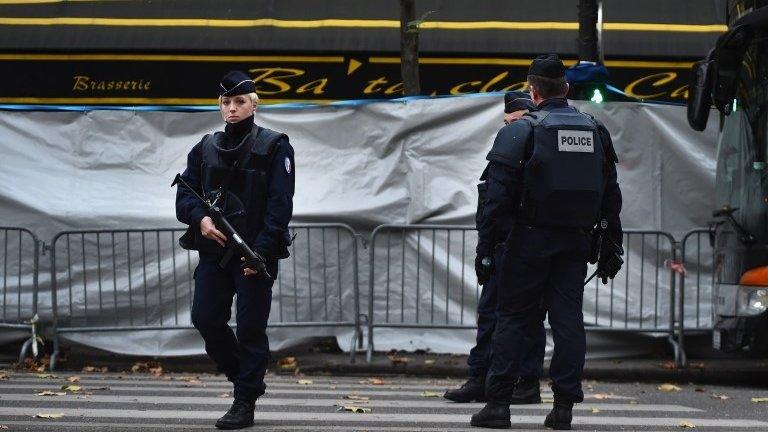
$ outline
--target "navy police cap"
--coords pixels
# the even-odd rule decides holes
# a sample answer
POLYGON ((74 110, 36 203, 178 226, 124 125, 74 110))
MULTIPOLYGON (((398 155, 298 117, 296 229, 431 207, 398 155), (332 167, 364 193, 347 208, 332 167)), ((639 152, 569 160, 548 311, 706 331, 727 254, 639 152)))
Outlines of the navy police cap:
POLYGON ((251 93, 255 92, 255 84, 251 78, 243 72, 234 70, 227 73, 222 79, 220 83, 220 96, 232 96, 251 93))
POLYGON ((535 108, 535 106, 528 94, 521 91, 512 91, 505 93, 504 98, 505 104, 504 113, 511 113, 516 111, 525 110, 533 111, 535 108))
POLYGON ((532 75, 555 79, 564 78, 566 68, 559 58, 557 54, 546 54, 538 56, 534 59, 529 68, 528 75, 532 75))

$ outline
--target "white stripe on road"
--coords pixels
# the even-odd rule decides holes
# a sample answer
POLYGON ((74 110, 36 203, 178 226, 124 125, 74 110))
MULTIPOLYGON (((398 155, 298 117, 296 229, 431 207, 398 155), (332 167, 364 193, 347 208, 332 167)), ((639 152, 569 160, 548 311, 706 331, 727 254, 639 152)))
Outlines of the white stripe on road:
MULTIPOLYGON (((272 396, 284 394, 321 395, 334 395, 357 394, 365 396, 388 396, 411 397, 421 397, 421 391, 370 390, 368 388, 354 387, 347 389, 322 390, 308 389, 301 385, 295 385, 283 389, 267 386, 267 396, 272 396)), ((178 393, 186 391, 193 391, 199 393, 218 394, 232 390, 232 386, 212 387, 208 386, 170 387, 161 386, 157 387, 137 386, 115 386, 107 385, 111 391, 120 392, 144 392, 167 393, 178 393)), ((40 385, 24 384, 3 384, 2 389, 31 390, 60 390, 61 385, 42 381, 40 385)), ((611 395, 607 399, 616 400, 635 400, 635 397, 611 395)), ((551 399, 554 395, 550 392, 542 392, 541 397, 551 399)), ((598 399, 597 394, 586 394, 585 399, 598 399)), ((96 391, 88 386, 82 386, 84 391, 96 391)), ((606 397, 602 395, 598 397, 602 399, 606 397)))
MULTIPOLYGON (((71 394, 60 396, 51 396, 47 397, 27 394, 0 395, 0 401, 73 402, 98 403, 126 403, 166 404, 211 405, 229 406, 232 402, 232 398, 176 396, 110 395, 84 395, 71 394)), ((468 409, 480 410, 485 404, 479 403, 458 403, 448 402, 441 399, 425 400, 379 400, 359 401, 340 398, 336 399, 292 399, 267 397, 259 398, 258 406, 315 407, 332 407, 340 405, 359 405, 365 407, 390 408, 468 409)), ((590 403, 574 405, 574 410, 583 411, 590 411, 595 408, 604 411, 627 411, 640 412, 644 411, 665 412, 705 412, 700 409, 677 405, 655 404, 632 404, 590 403)), ((518 405, 511 405, 511 410, 550 410, 552 406, 550 402, 540 404, 518 405)))
MULTIPOLYGON (((77 430, 88 428, 98 428, 98 430, 117 429, 137 429, 144 430, 153 428, 162 429, 177 429, 186 430, 197 429, 212 430, 213 426, 209 425, 189 424, 177 424, 157 423, 153 424, 143 423, 114 423, 92 422, 18 421, 5 421, 1 424, 8 426, 23 426, 71 428, 78 428, 77 430)), ((334 425, 333 432, 358 432, 362 430, 372 432, 445 432, 447 428, 419 427, 382 427, 378 426, 352 427, 342 427, 334 425)), ((258 431, 265 432, 317 431, 319 427, 315 425, 310 426, 300 425, 293 426, 289 425, 271 426, 257 423, 258 431)), ((480 432, 477 428, 450 427, 450 432, 480 432)), ((540 428, 535 429, 516 429, 515 432, 541 432, 540 428)))
MULTIPOLYGON (((354 422, 363 423, 447 423, 468 424, 470 416, 450 414, 385 414, 369 413, 365 414, 343 413, 328 413, 274 412, 256 411, 256 422, 273 421, 277 422, 286 421, 354 422)), ((216 420, 222 415, 222 411, 170 410, 148 410, 77 408, 59 408, 42 410, 38 407, 0 407, 0 416, 32 416, 41 412, 59 413, 72 417, 105 418, 164 419, 179 419, 188 420, 195 419, 216 420)), ((731 419, 680 418, 595 416, 591 417, 577 417, 573 417, 573 424, 580 425, 629 426, 653 426, 678 427, 682 421, 687 421, 701 427, 721 427, 734 428, 759 427, 768 428, 768 422, 753 420, 731 419)), ((513 424, 541 424, 542 416, 527 416, 513 415, 511 419, 513 424)))

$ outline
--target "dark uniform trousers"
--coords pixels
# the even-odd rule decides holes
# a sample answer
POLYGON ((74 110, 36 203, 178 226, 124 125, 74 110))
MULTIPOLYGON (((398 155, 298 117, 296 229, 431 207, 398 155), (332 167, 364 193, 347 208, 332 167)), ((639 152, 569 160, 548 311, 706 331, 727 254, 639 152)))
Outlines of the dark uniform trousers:
MULTIPOLYGON (((266 331, 271 305, 273 279, 255 276, 244 276, 237 259, 231 259, 224 269, 220 268, 218 258, 202 254, 194 274, 195 286, 192 310, 192 322, 204 339, 206 352, 215 362, 218 368, 234 385, 234 398, 252 401, 264 394, 266 388, 264 378, 269 358, 269 345, 266 331), (237 295, 236 312, 236 335, 227 324, 231 317, 231 307, 235 293, 237 295)), ((277 277, 278 266, 276 260, 267 261, 267 269, 273 278, 277 277)))
POLYGON ((510 400, 523 356, 526 351, 526 332, 542 322, 539 310, 542 300, 547 306, 548 318, 554 340, 554 351, 550 368, 550 377, 553 382, 553 391, 557 399, 576 403, 583 400, 580 378, 583 369, 586 346, 582 307, 583 295, 583 282, 586 276, 589 247, 588 234, 583 230, 572 228, 542 228, 517 225, 505 246, 500 268, 498 273, 500 286, 505 287, 498 292, 498 319, 492 339, 493 357, 486 385, 488 400, 504 404, 510 400))
MULTIPOLYGON (((499 287, 498 274, 496 270, 483 286, 477 308, 477 330, 476 345, 470 351, 468 359, 469 373, 470 377, 485 379, 491 365, 491 341, 497 321, 497 298, 499 287)), ((538 380, 541 376, 541 371, 545 353, 546 343, 546 331, 543 324, 546 314, 546 310, 540 309, 538 323, 525 332, 525 340, 520 365, 519 375, 522 380, 538 380)), ((499 263, 502 256, 502 249, 498 248, 495 254, 494 262, 499 263)), ((504 287, 503 289, 513 289, 504 287)))

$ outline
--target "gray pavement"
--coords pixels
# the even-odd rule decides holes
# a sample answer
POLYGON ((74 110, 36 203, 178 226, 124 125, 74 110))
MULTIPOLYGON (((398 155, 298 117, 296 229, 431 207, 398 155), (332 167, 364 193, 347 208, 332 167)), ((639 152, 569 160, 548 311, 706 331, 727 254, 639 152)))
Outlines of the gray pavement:
MULTIPOLYGON (((212 425, 231 403, 231 385, 220 376, 211 374, 152 374, 56 372, 52 375, 5 370, 0 373, 0 425, 12 430, 37 431, 132 431, 213 430, 212 425), (65 385, 74 385, 80 388, 61 390, 65 385), (49 414, 55 418, 38 418, 49 414)), ((337 431, 479 431, 468 426, 470 415, 480 409, 482 404, 458 404, 445 401, 440 396, 445 389, 459 385, 462 380, 454 378, 441 379, 407 376, 380 376, 276 375, 269 373, 267 394, 257 402, 256 426, 248 430, 271 431, 314 431, 326 429, 337 431), (370 411, 362 413, 346 412, 343 406, 363 408, 370 411)), ((768 403, 752 402, 752 398, 768 397, 768 389, 755 387, 711 386, 678 383, 675 387, 663 387, 658 383, 610 382, 587 380, 584 384, 586 399, 575 410, 574 429, 604 431, 658 431, 681 430, 686 424, 705 430, 768 431, 768 403)), ((542 381, 544 403, 540 405, 514 406, 512 410, 513 428, 520 430, 543 430, 541 424, 551 405, 551 392, 542 381)))

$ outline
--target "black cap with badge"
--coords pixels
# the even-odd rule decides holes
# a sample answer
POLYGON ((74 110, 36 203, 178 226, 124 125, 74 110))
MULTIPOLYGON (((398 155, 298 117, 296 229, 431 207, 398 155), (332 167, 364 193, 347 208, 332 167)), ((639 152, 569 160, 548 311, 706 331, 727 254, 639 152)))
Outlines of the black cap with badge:
POLYGON ((516 111, 525 110, 533 111, 535 109, 535 105, 530 98, 529 94, 521 91, 512 91, 505 93, 504 98, 505 105, 504 113, 512 113, 516 111))
POLYGON ((224 76, 219 84, 220 86, 220 96, 233 96, 242 94, 255 93, 255 84, 250 76, 241 71, 234 70, 229 72, 224 76))
POLYGON ((553 79, 557 79, 564 78, 566 69, 564 65, 557 54, 545 54, 537 57, 533 60, 528 71, 528 75, 533 75, 553 79))

